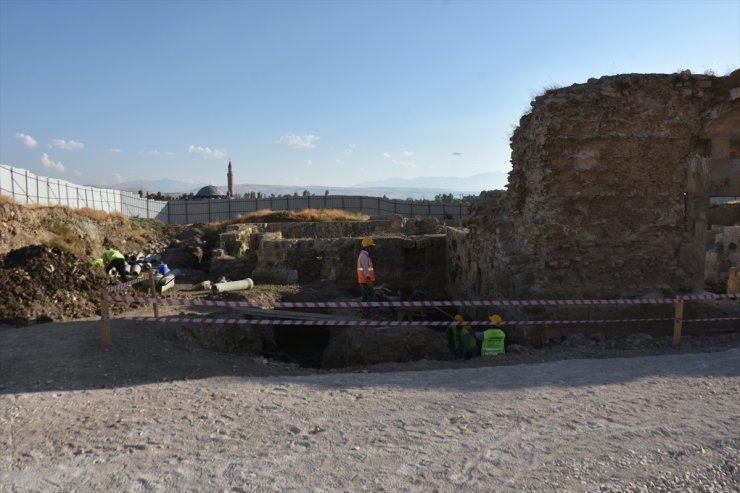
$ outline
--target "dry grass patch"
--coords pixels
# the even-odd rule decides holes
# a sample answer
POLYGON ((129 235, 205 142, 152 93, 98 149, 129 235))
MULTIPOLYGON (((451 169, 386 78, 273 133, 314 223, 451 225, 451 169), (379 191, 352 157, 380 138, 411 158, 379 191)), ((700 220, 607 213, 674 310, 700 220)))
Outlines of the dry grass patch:
POLYGON ((89 208, 76 209, 75 212, 78 216, 90 218, 100 222, 105 220, 108 216, 107 212, 102 211, 89 208))
POLYGON ((252 223, 293 222, 323 222, 346 221, 365 221, 369 219, 369 215, 349 212, 343 210, 333 209, 304 209, 300 211, 274 210, 264 209, 247 214, 231 220, 225 221, 221 223, 224 227, 233 224, 252 223))

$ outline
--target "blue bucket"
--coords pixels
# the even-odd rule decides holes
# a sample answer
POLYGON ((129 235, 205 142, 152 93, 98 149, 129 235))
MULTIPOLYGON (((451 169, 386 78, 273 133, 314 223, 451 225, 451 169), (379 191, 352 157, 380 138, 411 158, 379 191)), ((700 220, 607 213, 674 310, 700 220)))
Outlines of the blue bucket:
POLYGON ((169 273, 169 269, 167 265, 163 263, 159 265, 158 264, 157 271, 158 272, 163 275, 167 274, 168 271, 169 273))

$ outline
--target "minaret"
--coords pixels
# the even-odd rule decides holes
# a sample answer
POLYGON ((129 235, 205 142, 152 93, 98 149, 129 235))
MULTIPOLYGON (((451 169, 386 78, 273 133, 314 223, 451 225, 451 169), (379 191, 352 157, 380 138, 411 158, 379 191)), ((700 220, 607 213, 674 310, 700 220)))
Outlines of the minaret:
POLYGON ((234 186, 233 179, 232 166, 230 161, 229 159, 227 178, 228 186, 227 197, 230 198, 234 198, 235 194, 234 193, 234 186))

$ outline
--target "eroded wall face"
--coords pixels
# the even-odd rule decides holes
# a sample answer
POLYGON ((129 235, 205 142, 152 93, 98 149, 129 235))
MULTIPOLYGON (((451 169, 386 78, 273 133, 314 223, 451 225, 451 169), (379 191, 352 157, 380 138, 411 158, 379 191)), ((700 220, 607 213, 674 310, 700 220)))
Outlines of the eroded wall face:
POLYGON ((710 159, 704 155, 707 144, 699 137, 713 109, 727 97, 725 87, 717 87, 722 79, 710 76, 633 74, 593 79, 587 83, 550 91, 534 100, 531 113, 523 117, 512 138, 512 170, 505 198, 487 198, 471 212, 464 246, 448 256, 448 263, 461 265, 452 291, 479 297, 628 297, 691 291, 702 288, 710 159), (481 282, 479 271, 495 274, 481 282))

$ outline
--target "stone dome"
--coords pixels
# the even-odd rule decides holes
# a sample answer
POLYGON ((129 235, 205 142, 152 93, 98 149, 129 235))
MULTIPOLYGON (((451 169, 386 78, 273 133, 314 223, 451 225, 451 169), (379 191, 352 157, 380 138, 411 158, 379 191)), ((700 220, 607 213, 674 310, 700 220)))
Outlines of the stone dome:
POLYGON ((221 190, 218 187, 211 185, 202 188, 196 193, 195 198, 217 198, 224 197, 226 194, 221 190))

